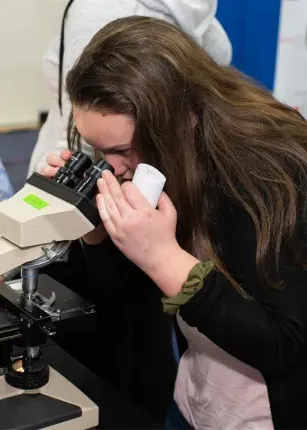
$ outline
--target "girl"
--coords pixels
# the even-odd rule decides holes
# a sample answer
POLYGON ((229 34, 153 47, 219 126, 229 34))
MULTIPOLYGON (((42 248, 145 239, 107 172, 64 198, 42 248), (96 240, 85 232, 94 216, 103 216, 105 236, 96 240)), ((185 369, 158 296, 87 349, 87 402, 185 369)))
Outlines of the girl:
MULTIPOLYGON (((106 160, 114 167, 116 177, 125 181, 122 185, 107 171, 99 182, 97 201, 105 231, 117 249, 138 268, 131 276, 141 272, 162 291, 165 311, 175 315, 181 332, 188 343, 180 362, 175 391, 175 399, 184 417, 193 428, 233 430, 306 429, 307 367, 307 283, 306 260, 307 154, 307 124, 298 112, 278 102, 266 91, 256 86, 235 70, 217 65, 192 39, 177 28, 160 20, 142 17, 134 17, 113 21, 96 34, 68 75, 66 84, 73 111, 70 127, 70 142, 73 147, 82 138, 105 155, 106 160), (137 165, 141 161, 156 166, 166 177, 166 193, 162 195, 157 209, 153 209, 130 181, 137 165)), ((123 293, 129 294, 128 285, 121 284, 123 293)), ((145 282, 141 285, 144 291, 151 283, 145 282)), ((113 272, 117 281, 122 275, 113 272)))

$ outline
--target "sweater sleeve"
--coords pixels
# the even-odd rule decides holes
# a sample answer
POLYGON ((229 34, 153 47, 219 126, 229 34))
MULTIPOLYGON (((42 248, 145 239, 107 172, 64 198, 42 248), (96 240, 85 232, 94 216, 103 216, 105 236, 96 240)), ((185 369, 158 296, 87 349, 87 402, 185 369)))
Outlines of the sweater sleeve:
POLYGON ((306 348, 307 306, 307 272, 291 263, 285 256, 281 256, 279 271, 279 279, 283 282, 277 287, 268 286, 263 278, 259 276, 255 263, 255 249, 256 237, 252 223, 247 214, 237 213, 233 216, 234 224, 229 224, 224 234, 222 249, 226 265, 230 268, 232 275, 252 298, 246 299, 240 294, 223 274, 215 270, 211 271, 204 280, 203 286, 180 310, 180 314, 187 324, 197 329, 224 350, 235 357, 265 374, 276 374, 287 371, 296 361, 300 355, 306 348))

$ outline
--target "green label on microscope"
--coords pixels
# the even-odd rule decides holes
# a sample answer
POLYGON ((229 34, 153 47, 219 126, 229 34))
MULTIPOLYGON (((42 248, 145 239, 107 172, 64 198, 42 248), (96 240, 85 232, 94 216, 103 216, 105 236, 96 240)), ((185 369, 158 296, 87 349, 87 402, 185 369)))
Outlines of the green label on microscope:
POLYGON ((48 203, 33 194, 30 194, 23 199, 26 203, 27 203, 33 207, 38 210, 40 210, 48 206, 48 203))

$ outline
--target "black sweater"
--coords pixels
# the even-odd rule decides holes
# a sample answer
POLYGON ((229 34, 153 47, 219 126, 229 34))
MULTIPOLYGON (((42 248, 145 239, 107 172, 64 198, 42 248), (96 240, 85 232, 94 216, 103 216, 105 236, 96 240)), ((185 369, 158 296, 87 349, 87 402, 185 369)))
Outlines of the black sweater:
MULTIPOLYGON (((260 371, 267 384, 273 422, 276 429, 307 429, 307 281, 307 272, 294 265, 291 259, 282 254, 280 262, 280 274, 283 284, 279 289, 271 288, 258 274, 255 263, 256 249, 256 235, 252 221, 244 210, 234 206, 228 206, 221 211, 215 234, 215 239, 226 267, 234 277, 254 299, 250 301, 242 297, 221 273, 214 271, 205 279, 203 288, 180 310, 180 314, 187 324, 195 327, 228 353, 260 371)), ((55 277, 98 304, 100 333, 95 341, 102 346, 105 365, 120 386, 125 380, 128 392, 133 385, 134 395, 141 402, 151 386, 155 388, 154 394, 144 402, 152 405, 155 397, 168 393, 162 402, 165 406, 169 400, 175 371, 171 357, 170 322, 161 312, 159 291, 147 277, 131 263, 107 240, 102 246, 85 247, 86 258, 80 258, 80 248, 78 243, 73 244, 70 261, 60 275, 56 275, 54 265, 51 272, 55 277), (143 385, 138 382, 143 377, 146 382, 138 395, 136 391, 143 385), (124 366, 117 376, 119 366, 124 366), (144 359, 148 362, 144 370, 144 359), (69 277, 73 272, 74 278, 69 277)), ((179 333, 179 341, 184 350, 186 344, 179 333)))

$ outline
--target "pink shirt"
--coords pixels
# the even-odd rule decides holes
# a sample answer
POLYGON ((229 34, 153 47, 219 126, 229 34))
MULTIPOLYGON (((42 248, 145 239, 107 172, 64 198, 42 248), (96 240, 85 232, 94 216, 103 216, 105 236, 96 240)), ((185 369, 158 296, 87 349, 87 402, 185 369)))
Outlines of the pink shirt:
POLYGON ((178 314, 177 318, 180 329, 187 340, 189 347, 180 360, 175 390, 175 400, 181 412, 189 424, 197 430, 274 430, 273 426, 267 389, 266 384, 260 372, 233 357, 216 345, 196 329, 188 326, 178 314))

